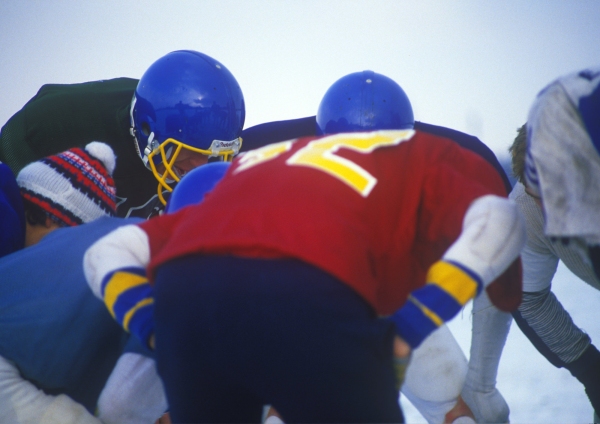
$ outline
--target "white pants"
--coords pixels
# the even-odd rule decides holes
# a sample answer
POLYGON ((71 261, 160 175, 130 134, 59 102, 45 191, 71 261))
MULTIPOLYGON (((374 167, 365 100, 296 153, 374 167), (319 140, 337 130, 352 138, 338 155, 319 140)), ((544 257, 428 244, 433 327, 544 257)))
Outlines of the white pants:
POLYGON ((0 423, 15 424, 139 424, 153 423, 168 409, 164 390, 153 360, 135 353, 126 353, 120 357, 98 400, 98 417, 94 417, 83 406, 64 394, 56 396, 48 395, 23 378, 13 363, 0 356, 0 423))
POLYGON ((0 356, 0 423, 21 424, 101 424, 100 420, 94 417, 81 405, 65 395, 53 396, 48 395, 23 378, 12 362, 0 356))
POLYGON ((455 405, 463 387, 468 369, 468 363, 466 357, 447 326, 443 325, 432 333, 413 353, 404 384, 401 389, 402 394, 408 399, 430 424, 443 423, 445 416, 455 405))

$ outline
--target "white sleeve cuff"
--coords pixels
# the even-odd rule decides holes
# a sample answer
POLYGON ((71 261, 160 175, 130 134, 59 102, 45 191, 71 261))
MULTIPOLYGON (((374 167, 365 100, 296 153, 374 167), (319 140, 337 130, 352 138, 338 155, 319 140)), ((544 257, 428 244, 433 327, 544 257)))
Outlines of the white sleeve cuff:
POLYGON ((91 289, 98 298, 102 299, 102 282, 105 276, 115 270, 130 267, 146 268, 150 260, 150 252, 149 241, 146 233, 138 225, 126 225, 115 230, 96 241, 85 253, 83 263, 84 272, 91 289))

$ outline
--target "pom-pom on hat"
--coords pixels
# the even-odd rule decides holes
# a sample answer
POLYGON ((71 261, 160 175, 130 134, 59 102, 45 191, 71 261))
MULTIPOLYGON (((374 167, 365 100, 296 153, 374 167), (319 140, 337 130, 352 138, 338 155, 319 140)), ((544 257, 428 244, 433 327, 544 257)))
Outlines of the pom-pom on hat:
POLYGON ((116 190, 112 175, 116 164, 116 160, 113 150, 105 143, 95 141, 86 145, 85 149, 73 148, 62 153, 44 158, 28 165, 21 170, 17 177, 17 181, 24 199, 36 205, 48 213, 53 220, 63 226, 73 226, 83 224, 104 216, 114 216, 116 212, 116 190))

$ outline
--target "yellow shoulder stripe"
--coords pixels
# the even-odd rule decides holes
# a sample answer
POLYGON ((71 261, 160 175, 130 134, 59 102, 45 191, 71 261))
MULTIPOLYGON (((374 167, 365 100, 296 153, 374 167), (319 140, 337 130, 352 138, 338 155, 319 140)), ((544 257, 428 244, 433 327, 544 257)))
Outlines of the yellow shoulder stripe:
POLYGON ((476 295, 478 286, 476 281, 461 269, 453 264, 443 261, 438 261, 431 266, 428 272, 426 281, 430 284, 434 284, 440 287, 462 305, 464 305, 476 295))
POLYGON ((116 271, 113 275, 105 287, 104 297, 104 301, 111 315, 115 318, 114 305, 119 296, 124 292, 134 287, 148 283, 147 277, 123 271, 116 271))

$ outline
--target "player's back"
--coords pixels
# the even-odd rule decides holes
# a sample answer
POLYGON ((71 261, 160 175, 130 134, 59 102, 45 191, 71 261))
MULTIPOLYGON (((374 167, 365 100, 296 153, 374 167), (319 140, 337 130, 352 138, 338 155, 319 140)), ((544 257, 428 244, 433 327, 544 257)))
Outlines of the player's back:
MULTIPOLYGON (((259 148, 277 142, 303 137, 317 135, 316 115, 297 119, 269 122, 253 126, 244 130, 242 134, 243 141, 242 152, 259 148)), ((512 186, 504 169, 491 149, 477 137, 446 127, 415 121, 414 129, 418 131, 449 139, 453 141, 462 147, 472 151, 487 161, 497 172, 502 179, 506 189, 506 194, 510 193, 512 186)))
POLYGON ((186 253, 231 254, 254 257, 295 257, 328 271, 357 290, 382 313, 389 313, 401 304, 409 290, 424 282, 424 272, 442 254, 460 233, 464 213, 473 199, 488 193, 502 194, 504 190, 500 179, 480 157, 448 140, 410 130, 344 134, 318 138, 310 137, 271 145, 247 153, 234 161, 229 171, 214 191, 207 196, 201 207, 193 207, 163 219, 155 230, 152 221, 142 224, 151 234, 172 234, 152 246, 153 266, 186 253), (404 287, 400 290, 397 281, 405 281, 404 287))

